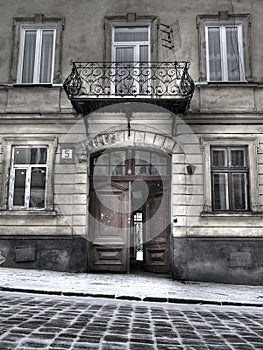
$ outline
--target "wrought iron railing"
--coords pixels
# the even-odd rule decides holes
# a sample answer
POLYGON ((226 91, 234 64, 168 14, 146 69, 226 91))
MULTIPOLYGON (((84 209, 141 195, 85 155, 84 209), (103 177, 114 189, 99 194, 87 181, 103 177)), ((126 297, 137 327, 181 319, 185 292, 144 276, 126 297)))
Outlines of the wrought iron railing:
POLYGON ((117 62, 106 63, 90 62, 72 62, 72 71, 65 81, 64 87, 69 99, 80 97, 85 97, 89 98, 96 97, 102 98, 123 97, 165 98, 191 98, 194 91, 194 83, 189 74, 189 62, 127 62, 123 63, 117 62))

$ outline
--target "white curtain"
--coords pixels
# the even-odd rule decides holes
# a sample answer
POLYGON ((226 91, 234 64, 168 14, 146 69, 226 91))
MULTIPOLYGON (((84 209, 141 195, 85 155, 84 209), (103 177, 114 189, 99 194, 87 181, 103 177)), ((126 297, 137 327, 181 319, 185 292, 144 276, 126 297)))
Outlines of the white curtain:
POLYGON ((24 53, 23 62, 22 83, 33 83, 34 68, 35 60, 36 39, 36 30, 26 30, 25 32, 24 53))
POLYGON ((52 64, 53 60, 53 49, 54 31, 52 30, 44 30, 42 33, 42 45, 41 52, 40 73, 40 83, 50 83, 51 81, 52 64))
POLYGON ((117 42, 133 42, 144 41, 148 41, 148 27, 116 27, 115 30, 115 34, 114 41, 117 42))
POLYGON ((228 81, 239 81, 240 79, 240 64, 239 60, 238 41, 238 35, 237 28, 229 27, 227 28, 226 29, 226 35, 227 55, 228 79, 228 81))
POLYGON ((247 209, 246 198, 247 198, 246 189, 246 178, 247 174, 245 173, 233 173, 232 176, 232 198, 233 208, 234 210, 243 209, 247 209))
POLYGON ((209 64, 210 80, 213 81, 222 81, 222 76, 221 57, 220 36, 220 28, 218 27, 209 27, 208 30, 208 37, 209 59, 209 64))
POLYGON ((229 209, 228 206, 227 184, 227 182, 228 174, 223 173, 221 174, 214 174, 213 177, 213 187, 214 205, 214 209, 217 210, 225 210, 229 209))

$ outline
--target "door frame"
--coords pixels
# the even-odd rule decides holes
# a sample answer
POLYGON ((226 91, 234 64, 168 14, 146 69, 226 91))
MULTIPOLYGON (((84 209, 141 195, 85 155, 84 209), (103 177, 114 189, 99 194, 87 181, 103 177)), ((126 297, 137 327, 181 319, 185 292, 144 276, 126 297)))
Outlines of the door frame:
MULTIPOLYGON (((167 159, 169 159, 167 163, 168 171, 168 175, 161 176, 151 175, 120 175, 110 176, 111 180, 116 184, 120 183, 121 184, 125 183, 128 191, 128 198, 130 206, 129 216, 128 220, 129 226, 127 229, 127 234, 128 236, 126 242, 127 242, 126 251, 126 271, 124 272, 129 272, 130 268, 130 233, 132 222, 131 216, 132 216, 134 211, 131 211, 131 195, 132 191, 131 187, 131 183, 136 180, 142 180, 146 182, 146 183, 158 181, 162 180, 162 183, 165 183, 167 188, 171 188, 171 160, 167 153, 158 151, 154 149, 140 147, 135 148, 143 151, 149 151, 154 153, 166 155, 167 159)), ((166 198, 168 215, 167 220, 167 224, 166 228, 168 231, 166 238, 166 241, 168 249, 168 274, 171 270, 171 254, 172 254, 170 241, 171 231, 171 199, 170 192, 168 189, 166 198)), ((92 256, 91 252, 92 246, 91 242, 89 242, 88 247, 88 271, 93 271, 92 266, 91 260, 92 256)), ((125 146, 120 148, 110 148, 105 150, 111 152, 122 150, 129 152, 125 146)), ((92 171, 92 167, 91 165, 90 186, 89 192, 90 200, 92 197, 90 196, 92 189, 93 176, 92 171)), ((89 202, 89 214, 92 204, 91 199, 89 202)), ((93 154, 93 157, 100 156, 99 152, 93 154)), ((143 233, 143 252, 144 250, 144 239, 145 233, 143 233)), ((88 232, 90 232, 91 228, 90 221, 89 223, 88 232)), ((130 169, 126 163, 125 170, 130 169)), ((105 271, 110 271, 110 269, 105 269, 105 271)), ((144 257, 143 258, 145 261, 145 254, 143 253, 144 257)), ((104 176, 105 179, 110 177, 104 176)), ((130 163, 134 163, 133 159, 130 163)), ((145 224, 144 224, 144 231, 146 226, 145 224)), ((103 175, 100 179, 103 180, 103 175)), ((132 149, 135 149, 133 146, 132 149)))

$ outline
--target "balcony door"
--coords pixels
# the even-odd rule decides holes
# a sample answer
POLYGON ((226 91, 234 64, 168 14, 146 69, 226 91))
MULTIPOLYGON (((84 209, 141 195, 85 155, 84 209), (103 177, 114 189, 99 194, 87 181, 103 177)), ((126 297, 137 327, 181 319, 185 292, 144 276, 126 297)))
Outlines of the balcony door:
POLYGON ((136 95, 144 95, 148 93, 148 89, 150 76, 150 69, 149 65, 150 55, 150 26, 115 26, 113 29, 113 37, 112 60, 114 63, 114 70, 115 82, 112 88, 115 95, 133 96, 136 95))

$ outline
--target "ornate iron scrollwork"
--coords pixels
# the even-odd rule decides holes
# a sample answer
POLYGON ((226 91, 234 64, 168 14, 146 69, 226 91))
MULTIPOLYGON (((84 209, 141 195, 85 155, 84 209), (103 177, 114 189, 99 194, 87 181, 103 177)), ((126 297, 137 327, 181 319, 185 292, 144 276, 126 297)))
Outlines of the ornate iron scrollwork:
POLYGON ((165 98, 178 97, 191 99, 194 89, 194 83, 188 72, 189 66, 188 62, 117 62, 104 63, 94 62, 73 62, 72 71, 64 83, 64 87, 69 99, 80 97, 92 98, 93 97, 105 98, 114 97, 137 97, 141 96, 145 98, 165 98))

